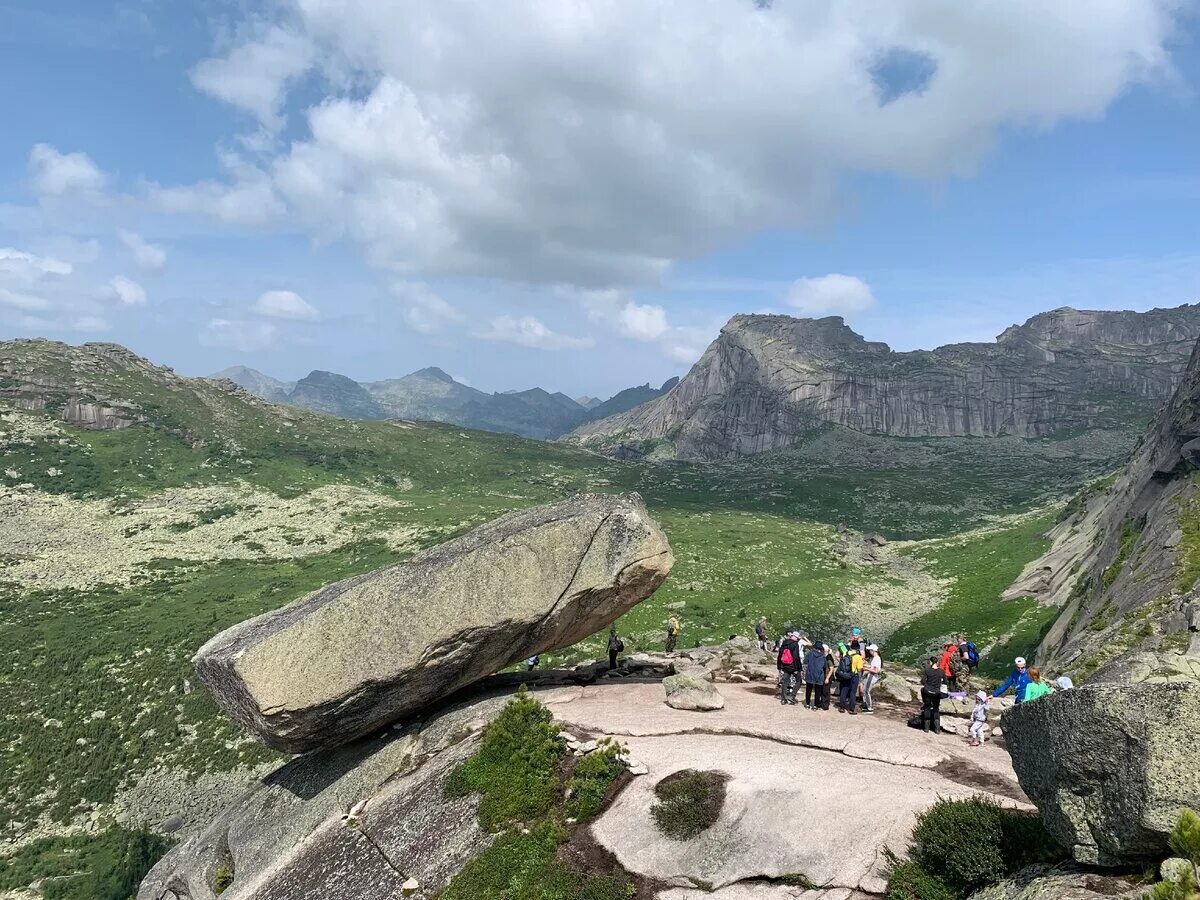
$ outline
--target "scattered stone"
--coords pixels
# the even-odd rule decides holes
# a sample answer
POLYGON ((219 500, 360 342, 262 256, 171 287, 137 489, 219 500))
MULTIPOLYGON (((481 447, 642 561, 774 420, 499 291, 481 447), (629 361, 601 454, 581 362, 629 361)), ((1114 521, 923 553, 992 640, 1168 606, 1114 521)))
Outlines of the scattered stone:
POLYGON ((440 699, 520 659, 575 643, 602 629, 654 591, 666 577, 674 561, 668 542, 639 496, 582 495, 563 502, 514 512, 403 562, 323 588, 286 607, 239 624, 208 641, 194 659, 197 672, 223 710, 272 748, 294 753, 342 744, 420 711, 440 699))
POLYGON ((1160 868, 1161 879, 1166 882, 1177 884, 1183 881, 1190 875, 1195 875, 1195 868, 1190 860, 1178 857, 1170 857, 1163 861, 1160 868))
POLYGON ((599 747, 599 742, 593 739, 579 744, 575 751, 580 755, 585 755, 594 751, 599 747))
POLYGON ((410 896, 416 893, 420 888, 420 883, 414 878, 409 877, 401 886, 401 892, 403 896, 410 896))
POLYGON ((724 698, 713 684, 689 674, 684 673, 668 677, 663 680, 667 704, 676 709, 698 711, 710 711, 722 709, 725 704, 724 698))

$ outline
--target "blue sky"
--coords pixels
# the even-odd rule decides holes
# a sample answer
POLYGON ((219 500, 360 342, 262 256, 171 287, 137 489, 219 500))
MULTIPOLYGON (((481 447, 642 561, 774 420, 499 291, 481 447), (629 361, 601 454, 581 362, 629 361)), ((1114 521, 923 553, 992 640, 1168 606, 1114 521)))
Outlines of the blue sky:
POLYGON ((753 4, 747 0, 608 0, 585 4, 498 0, 485 8, 460 0, 412 6, 404 17, 383 0, 178 4, 0 0, 0 76, 11 88, 0 135, 0 335, 115 341, 191 375, 241 362, 288 379, 322 367, 370 381, 435 364, 485 390, 534 386, 599 395, 685 371, 733 312, 839 314, 864 335, 902 349, 992 338, 1008 325, 1055 306, 1144 309, 1200 301, 1200 46, 1196 4, 1174 0, 1105 0, 1101 3, 956 3, 921 0, 753 4))

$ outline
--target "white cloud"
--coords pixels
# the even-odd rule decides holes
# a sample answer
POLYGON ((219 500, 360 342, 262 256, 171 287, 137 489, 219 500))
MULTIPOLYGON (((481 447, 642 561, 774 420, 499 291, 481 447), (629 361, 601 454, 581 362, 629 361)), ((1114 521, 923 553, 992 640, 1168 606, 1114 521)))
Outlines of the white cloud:
POLYGON ((255 116, 264 127, 275 132, 284 125, 280 110, 288 82, 300 75, 309 67, 312 55, 311 47, 305 38, 275 26, 260 36, 234 47, 226 56, 203 60, 189 74, 196 88, 255 116))
POLYGON ((119 239, 130 252, 135 262, 141 269, 151 272, 161 272, 166 265, 167 255, 162 247, 148 242, 139 234, 121 228, 118 232, 119 239))
POLYGON ((443 0, 404 17, 386 0, 286 3, 273 24, 251 23, 240 30, 255 35, 192 71, 197 87, 253 114, 268 128, 280 127, 290 88, 309 73, 326 95, 306 110, 308 133, 285 145, 262 141, 221 180, 150 189, 162 209, 211 215, 228 224, 300 228, 319 239, 356 241, 372 264, 416 275, 481 275, 525 282, 594 287, 652 284, 675 262, 768 228, 824 223, 840 212, 839 176, 862 172, 938 178, 971 171, 1002 131, 1097 117, 1132 84, 1161 78, 1171 70, 1166 48, 1183 8, 1177 0, 1108 0, 1101 4, 1047 4, 1043 0, 929 5, 928 0, 856 0, 763 4, 725 0, 647 0, 641 3, 532 3, 527 0, 443 0), (904 72, 903 60, 920 60, 920 78, 904 72))
POLYGON ((318 310, 296 293, 288 290, 271 290, 261 294, 255 303, 253 308, 255 312, 261 315, 276 318, 296 320, 316 320, 319 316, 318 310))
POLYGON ((113 295, 123 306, 137 306, 142 305, 146 302, 147 296, 145 289, 138 283, 124 276, 119 275, 112 278, 109 284, 113 295))
POLYGON ((529 315, 520 317, 500 316, 491 320, 489 329, 476 335, 481 339, 511 343, 530 348, 545 349, 581 349, 593 346, 594 342, 591 338, 578 338, 554 332, 535 317, 529 315))
POLYGON ((228 348, 244 352, 252 352, 269 348, 275 345, 277 334, 276 326, 268 322, 212 318, 198 336, 202 345, 228 348))
POLYGON ((15 248, 0 248, 0 276, 6 276, 6 280, 19 281, 28 284, 38 281, 47 276, 63 276, 71 274, 73 267, 71 263, 51 257, 38 256, 15 248))
POLYGON ((60 197, 70 194, 97 195, 106 188, 107 177, 86 153, 79 152, 63 153, 50 144, 38 143, 31 149, 28 166, 30 182, 36 194, 42 197, 60 197))
POLYGON ((404 318, 414 330, 423 334, 436 334, 449 324, 460 323, 466 320, 462 313, 424 283, 408 282, 402 282, 391 285, 391 292, 401 300, 404 318))
POLYGON ((833 273, 821 277, 801 278, 793 282, 787 293, 786 302, 806 315, 817 316, 852 313, 868 309, 876 303, 869 284, 857 277, 833 273))
POLYGON ((622 332, 628 336, 641 341, 655 341, 667 332, 669 327, 665 311, 660 305, 640 305, 631 301, 621 308, 618 319, 622 332))
POLYGON ((83 332, 105 332, 110 330, 110 325, 108 321, 98 316, 90 315, 85 315, 74 319, 69 322, 69 327, 73 330, 83 332))

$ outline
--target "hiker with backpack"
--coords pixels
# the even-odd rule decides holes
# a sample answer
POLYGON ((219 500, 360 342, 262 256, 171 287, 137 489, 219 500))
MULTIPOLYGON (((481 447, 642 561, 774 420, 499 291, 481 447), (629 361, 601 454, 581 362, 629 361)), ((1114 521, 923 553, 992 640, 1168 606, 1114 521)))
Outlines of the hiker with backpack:
POLYGON ((850 648, 846 649, 838 665, 836 676, 839 683, 839 694, 838 709, 839 713, 848 712, 852 715, 857 715, 857 694, 863 666, 863 661, 857 641, 852 641, 850 648))
POLYGON ((780 701, 782 705, 795 705, 799 682, 801 663, 801 653, 799 643, 799 632, 794 629, 790 629, 781 643, 777 658, 777 665, 780 675, 780 701))
POLYGON ((677 615, 672 614, 668 619, 666 631, 666 652, 670 653, 674 651, 682 625, 681 621, 677 615))
POLYGON ((617 669, 617 662, 618 654, 624 651, 624 644, 617 634, 615 625, 610 627, 610 632, 608 638, 607 647, 609 662, 609 671, 617 669))
POLYGON ((803 674, 805 685, 805 700, 804 704, 807 709, 815 709, 820 708, 822 692, 825 682, 826 655, 823 645, 813 644, 805 654, 803 674))
POLYGON ((961 633, 957 635, 957 644, 958 648, 969 668, 971 673, 978 667, 980 659, 978 650, 975 644, 967 639, 965 635, 961 633))
POLYGON ((922 671, 922 677, 921 696, 922 700, 921 723, 922 730, 926 732, 932 731, 936 734, 940 734, 940 705, 945 684, 945 674, 939 663, 938 655, 931 655, 922 671))
POLYGON ((770 639, 766 616, 761 616, 755 626, 755 632, 759 648, 765 652, 775 649, 773 643, 770 639))

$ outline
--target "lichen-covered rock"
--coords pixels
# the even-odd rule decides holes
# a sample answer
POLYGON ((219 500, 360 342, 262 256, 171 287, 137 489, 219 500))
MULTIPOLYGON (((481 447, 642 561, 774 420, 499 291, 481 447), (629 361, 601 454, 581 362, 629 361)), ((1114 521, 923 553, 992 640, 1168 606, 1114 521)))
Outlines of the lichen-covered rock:
POLYGON ((1144 896, 1146 888, 1125 878, 1090 872, 1070 865, 1055 867, 1035 866, 1021 871, 1014 876, 971 895, 971 900, 1133 900, 1144 896))
POLYGON ((676 709, 698 711, 711 711, 721 709, 725 706, 724 698, 713 683, 688 672, 685 672, 664 678, 663 683, 666 694, 666 703, 676 709))
POLYGON ((1038 807, 1050 832, 1082 863, 1107 866, 1153 864, 1169 853, 1168 838, 1182 808, 1200 809, 1200 760, 1193 737, 1200 733, 1200 684, 1176 682, 1128 685, 1100 685, 1062 692, 1017 706, 1005 713, 1001 722, 1021 787, 1038 807))
POLYGON ((271 747, 293 753, 339 745, 414 714, 447 695, 522 658, 572 644, 601 629, 649 595, 665 580, 674 560, 668 541, 638 496, 589 495, 509 514, 404 562, 323 588, 284 608, 244 622, 216 636, 200 649, 193 663, 221 708, 271 747))

